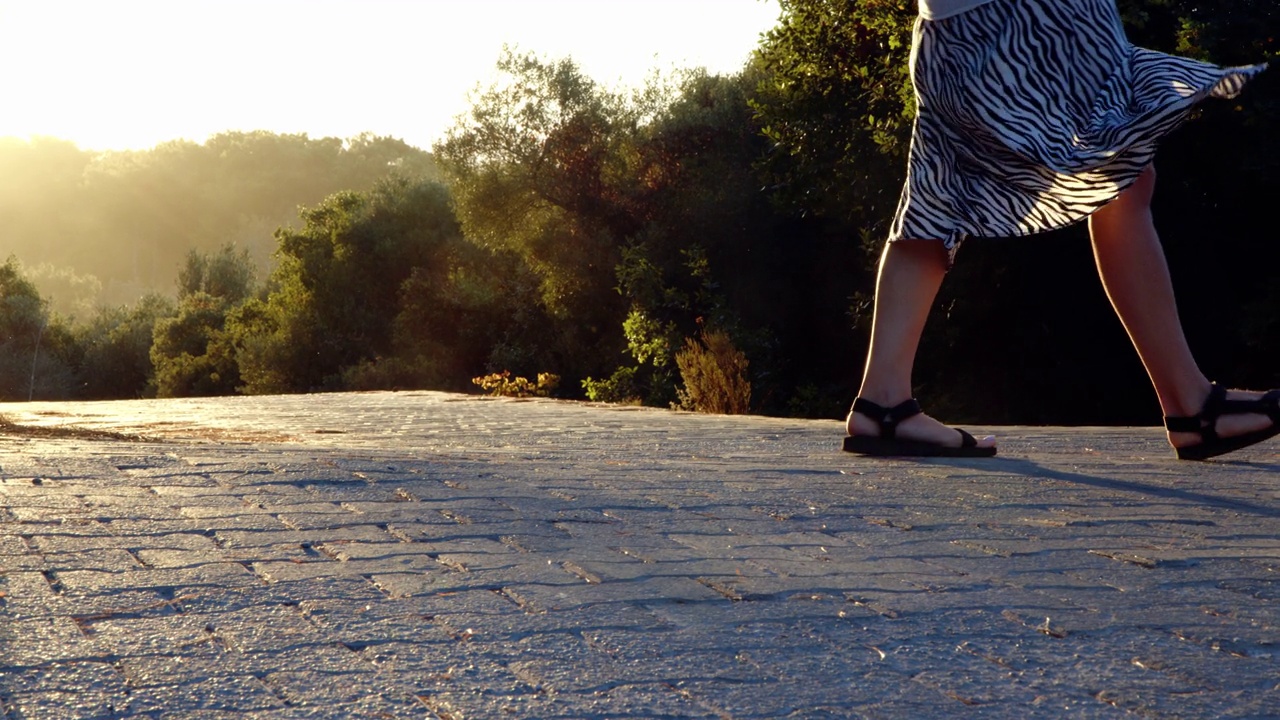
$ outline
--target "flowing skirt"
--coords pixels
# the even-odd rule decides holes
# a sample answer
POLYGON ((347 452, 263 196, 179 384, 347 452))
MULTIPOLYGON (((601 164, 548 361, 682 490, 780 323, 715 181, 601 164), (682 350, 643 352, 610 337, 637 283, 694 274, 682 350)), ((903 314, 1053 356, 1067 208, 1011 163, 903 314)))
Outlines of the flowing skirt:
POLYGON ((1131 186, 1152 161, 1158 141, 1184 121, 1198 103, 1209 97, 1232 98, 1266 65, 1226 68, 1135 47, 1127 41, 1114 0, 997 0, 948 19, 916 22, 910 69, 918 103, 906 184, 889 239, 942 240, 952 259, 964 238, 1022 236, 1060 228, 1083 220, 1131 186))

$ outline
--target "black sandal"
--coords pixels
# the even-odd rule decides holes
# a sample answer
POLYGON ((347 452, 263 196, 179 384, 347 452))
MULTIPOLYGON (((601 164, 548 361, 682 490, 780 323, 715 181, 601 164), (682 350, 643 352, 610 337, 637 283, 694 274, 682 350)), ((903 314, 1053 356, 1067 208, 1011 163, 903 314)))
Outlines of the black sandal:
POLYGON ((1227 391, 1215 383, 1200 413, 1189 417, 1164 417, 1165 426, 1168 431, 1182 433, 1197 433, 1202 437, 1199 444, 1175 449, 1178 458, 1182 460, 1204 460, 1241 449, 1280 435, 1280 390, 1273 390, 1257 400, 1227 400, 1227 391), (1227 438, 1218 437, 1216 424, 1223 415, 1259 414, 1268 416, 1273 421, 1269 428, 1227 438))
POLYGON ((845 438, 843 448, 845 452, 881 457, 993 457, 998 451, 993 447, 978 447, 976 439, 965 430, 954 428, 962 435, 962 447, 951 447, 928 442, 899 439, 896 435, 897 426, 904 420, 922 413, 919 403, 915 399, 908 400, 892 408, 887 409, 873 402, 859 398, 854 401, 853 411, 876 421, 880 427, 880 436, 850 436, 845 438))

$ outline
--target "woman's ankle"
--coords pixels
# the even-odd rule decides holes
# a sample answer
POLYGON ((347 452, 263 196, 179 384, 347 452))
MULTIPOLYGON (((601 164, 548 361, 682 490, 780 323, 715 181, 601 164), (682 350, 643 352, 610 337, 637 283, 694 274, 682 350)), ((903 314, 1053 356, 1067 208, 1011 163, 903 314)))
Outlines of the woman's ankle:
POLYGON ((1201 413, 1212 389, 1213 384, 1206 378, 1185 382, 1171 391, 1158 395, 1162 411, 1166 417, 1193 417, 1201 413))
POLYGON ((857 397, 868 402, 887 408, 895 406, 905 401, 912 399, 913 395, 909 386, 893 385, 869 385, 865 383, 860 389, 857 397))

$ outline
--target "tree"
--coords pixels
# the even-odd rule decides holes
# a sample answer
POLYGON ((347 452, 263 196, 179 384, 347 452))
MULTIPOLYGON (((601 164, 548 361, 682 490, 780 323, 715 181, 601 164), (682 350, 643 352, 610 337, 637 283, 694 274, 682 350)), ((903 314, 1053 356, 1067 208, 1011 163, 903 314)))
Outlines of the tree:
MULTIPOLYGON (((637 232, 637 218, 628 202, 638 174, 625 148, 641 120, 634 105, 594 84, 571 60, 550 61, 506 51, 497 64, 504 78, 480 96, 467 117, 461 119, 434 151, 449 179, 462 229, 467 239, 485 249, 515 253, 539 282, 541 308, 556 321, 532 347, 518 348, 509 356, 528 355, 557 366, 557 372, 572 378, 600 366, 600 358, 621 349, 616 331, 626 310, 613 288, 613 271, 626 238, 637 232)), ((544 368, 499 368, 525 372, 542 372, 544 368)))
POLYGON ((255 266, 246 249, 237 249, 233 243, 226 243, 215 253, 204 253, 194 249, 189 251, 184 265, 180 271, 177 280, 179 300, 201 293, 235 304, 249 298, 255 290, 255 266))
POLYGON ((177 279, 178 303, 176 315, 156 320, 150 356, 154 369, 155 390, 160 397, 199 396, 234 394, 241 382, 235 350, 226 328, 227 314, 254 294, 254 267, 247 251, 228 243, 216 252, 207 254, 191 249, 177 279))
POLYGON ((16 259, 11 256, 0 268, 0 397, 7 400, 60 399, 68 397, 74 391, 75 381, 72 365, 76 348, 69 340, 69 333, 61 321, 49 313, 46 302, 40 295, 33 284, 23 276, 16 259))
POLYGON ((884 226, 898 199, 914 108, 907 63, 917 0, 782 0, 779 24, 765 35, 756 54, 762 70, 759 89, 752 101, 764 134, 776 144, 763 166, 783 201, 791 207, 865 227, 884 226))
POLYGON ((75 330, 76 342, 84 351, 80 364, 81 396, 88 399, 125 399, 153 396, 157 393, 151 353, 156 325, 178 313, 173 300, 157 294, 150 294, 131 306, 103 307, 86 323, 75 330))
MULTIPOLYGON (((462 241, 446 189, 437 183, 393 177, 367 193, 343 192, 301 212, 303 228, 277 230, 279 264, 271 279, 271 290, 265 300, 252 300, 233 313, 229 321, 246 392, 287 392, 342 388, 344 375, 353 368, 396 356, 397 320, 404 303, 431 282, 450 278, 462 241)), ((401 327, 398 335, 405 344, 412 328, 401 327)))
POLYGON ((234 394, 240 382, 239 368, 225 329, 228 306, 226 300, 200 291, 183 298, 178 307, 177 315, 157 322, 154 329, 151 359, 155 369, 155 385, 158 397, 214 396, 234 394))

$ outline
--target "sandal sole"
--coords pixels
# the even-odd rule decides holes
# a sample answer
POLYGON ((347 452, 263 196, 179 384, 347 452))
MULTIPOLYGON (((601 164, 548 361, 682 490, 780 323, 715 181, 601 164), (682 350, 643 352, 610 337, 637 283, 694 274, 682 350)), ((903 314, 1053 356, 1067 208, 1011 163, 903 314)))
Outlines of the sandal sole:
POLYGON ((1177 458, 1181 460, 1202 461, 1216 457, 1252 446, 1273 438, 1280 434, 1280 423, 1267 429, 1234 437, 1205 442, 1195 445, 1176 449, 1177 458))
POLYGON ((967 447, 951 447, 916 441, 900 440, 885 440, 879 437, 849 436, 844 439, 843 451, 873 457, 938 457, 961 458, 979 458, 994 457, 997 453, 997 448, 967 447))

